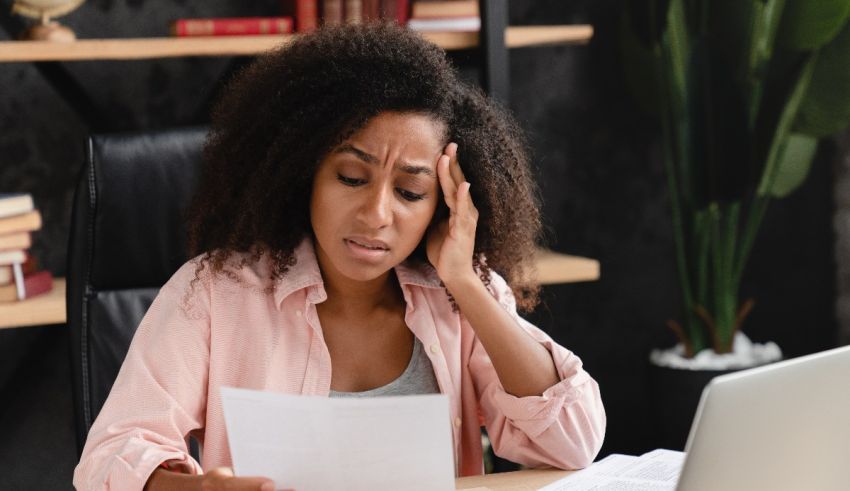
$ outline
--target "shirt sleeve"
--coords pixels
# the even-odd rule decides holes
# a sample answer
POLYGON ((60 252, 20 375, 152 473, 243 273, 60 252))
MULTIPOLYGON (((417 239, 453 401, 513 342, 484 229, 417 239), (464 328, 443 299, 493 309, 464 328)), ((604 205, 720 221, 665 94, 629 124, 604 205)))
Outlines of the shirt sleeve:
POLYGON ((495 453, 504 458, 531 467, 550 466, 566 469, 580 469, 591 464, 601 448, 606 426, 606 417, 597 382, 583 369, 581 359, 551 339, 547 334, 518 315, 513 294, 504 280, 494 272, 491 277, 490 287, 498 301, 526 332, 539 342, 551 353, 560 381, 547 389, 539 396, 516 397, 506 392, 500 382, 491 360, 480 341, 475 337, 469 361, 469 368, 478 399, 480 411, 495 453))
POLYGON ((75 470, 73 484, 79 490, 119 489, 124 490, 141 490, 152 472, 165 461, 190 473, 202 474, 201 465, 190 456, 187 446, 187 434, 204 427, 209 359, 209 291, 206 282, 198 280, 190 290, 190 282, 194 275, 194 262, 184 265, 159 292, 137 329, 124 362, 107 399, 91 428, 79 463, 75 470))

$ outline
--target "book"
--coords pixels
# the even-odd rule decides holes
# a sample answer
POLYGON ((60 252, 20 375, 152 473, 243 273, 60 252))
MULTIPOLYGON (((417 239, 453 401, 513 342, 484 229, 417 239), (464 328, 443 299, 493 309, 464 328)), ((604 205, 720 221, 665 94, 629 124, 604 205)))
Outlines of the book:
POLYGON ((41 271, 29 274, 24 276, 23 287, 19 295, 18 287, 14 284, 0 286, 0 302, 12 302, 29 298, 46 293, 52 290, 53 284, 53 279, 52 274, 48 271, 41 271))
MULTIPOLYGON (((15 280, 12 265, 2 265, 0 268, 0 285, 5 285, 13 282, 15 280)), ((38 263, 34 256, 28 255, 26 261, 21 265, 22 273, 24 275, 33 273, 38 270, 38 263)))
POLYGON ((0 251, 4 251, 14 249, 28 249, 31 245, 31 232, 17 232, 4 235, 0 235, 0 251))
POLYGON ((406 25, 412 30, 423 32, 449 31, 454 32, 476 32, 480 30, 481 22, 479 17, 454 17, 450 18, 441 18, 425 19, 411 18, 406 25))
POLYGON ((342 24, 344 20, 343 5, 343 0, 323 0, 321 17, 323 25, 337 25, 342 24))
POLYGON ((385 19, 390 19, 394 20, 401 25, 407 25, 409 5, 408 0, 381 0, 381 17, 385 19))
POLYGON ((281 0, 281 14, 293 17, 295 21, 295 32, 309 32, 315 30, 318 26, 318 0, 281 0))
POLYGON ((0 218, 22 214, 33 210, 34 208, 33 200, 31 195, 27 193, 0 193, 0 218))
POLYGON ((344 23, 357 23, 362 22, 363 16, 363 7, 362 0, 344 0, 344 23))
POLYGON ((11 265, 17 263, 22 263, 26 261, 27 255, 24 250, 11 250, 0 252, 0 265, 11 265))
POLYGON ((372 21, 377 20, 381 18, 381 0, 362 0, 362 17, 363 21, 372 21))
POLYGON ((246 17, 244 18, 217 18, 195 19, 179 19, 171 24, 171 34, 178 37, 244 35, 263 35, 291 33, 293 29, 293 17, 246 17))
POLYGON ((413 3, 411 17, 414 18, 434 18, 457 17, 479 17, 479 5, 477 0, 430 1, 424 2, 420 0, 413 3))
POLYGON ((17 232, 35 231, 41 228, 42 222, 41 214, 37 209, 23 214, 2 218, 0 218, 0 235, 10 234, 17 232))

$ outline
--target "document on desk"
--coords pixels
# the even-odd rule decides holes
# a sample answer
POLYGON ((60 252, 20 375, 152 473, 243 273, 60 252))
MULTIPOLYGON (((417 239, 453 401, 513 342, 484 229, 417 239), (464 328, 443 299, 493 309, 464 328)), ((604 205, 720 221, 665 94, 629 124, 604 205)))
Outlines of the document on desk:
POLYGON ((682 468, 685 453, 662 449, 657 449, 639 456, 612 454, 587 468, 548 485, 538 491, 674 491, 682 468))
POLYGON ((334 398, 292 395, 224 387, 220 391, 234 471, 237 476, 263 476, 275 480, 276 489, 293 489, 298 491, 325 490, 454 490, 454 464, 448 398, 443 395, 416 395, 396 397, 353 398, 334 398))

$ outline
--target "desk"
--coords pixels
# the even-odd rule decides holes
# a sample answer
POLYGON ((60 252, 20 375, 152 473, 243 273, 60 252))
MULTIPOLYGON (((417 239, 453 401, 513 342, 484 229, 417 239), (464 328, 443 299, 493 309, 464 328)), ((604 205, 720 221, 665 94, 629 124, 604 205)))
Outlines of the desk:
POLYGON ((501 490, 534 491, 574 472, 554 469, 535 469, 510 472, 460 478, 456 479, 456 490, 470 490, 481 488, 497 491, 501 490))

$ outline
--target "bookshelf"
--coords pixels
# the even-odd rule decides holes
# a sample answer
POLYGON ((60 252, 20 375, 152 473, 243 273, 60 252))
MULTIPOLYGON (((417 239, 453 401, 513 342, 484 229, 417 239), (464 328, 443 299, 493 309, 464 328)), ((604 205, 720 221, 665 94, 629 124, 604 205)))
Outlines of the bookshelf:
POLYGON ((600 265, 598 260, 577 256, 563 254, 545 249, 538 249, 535 260, 537 273, 537 280, 543 285, 548 285, 594 281, 598 280, 600 276, 600 265))
MULTIPOLYGON (((258 35, 252 36, 172 37, 152 38, 102 39, 87 39, 66 43, 39 41, 0 41, 0 62, 23 62, 144 59, 195 56, 244 56, 255 55, 291 41, 296 35, 258 35)), ((505 31, 505 43, 507 47, 514 48, 563 44, 585 44, 593 37, 593 27, 588 25, 557 25, 553 26, 510 26, 505 31)), ((478 32, 429 32, 422 35, 447 51, 478 47, 478 32)))
MULTIPOLYGON (((0 41, 0 63, 31 62, 55 62, 99 60, 135 60, 180 57, 253 56, 290 42, 297 34, 285 35, 134 38, 108 39, 83 39, 68 43, 36 41, 0 41)), ((496 20, 492 27, 483 21, 481 32, 423 32, 423 36, 446 50, 484 48, 484 65, 496 65, 495 72, 506 71, 506 60, 491 57, 492 53, 509 48, 524 48, 528 47, 588 43, 594 34, 593 26, 584 25, 506 26, 506 12, 498 10, 505 5, 493 0, 482 0, 482 21, 496 20)), ((66 322, 66 283, 64 278, 55 278, 53 291, 42 296, 11 304, 0 304, 0 328, 18 327, 49 324, 61 324, 66 322)), ((600 275, 600 263, 593 259, 563 254, 541 249, 537 251, 536 263, 537 279, 542 285, 572 283, 598 280, 600 275)), ((504 80, 498 77, 498 90, 488 84, 487 91, 505 91, 504 80)))
MULTIPOLYGON (((7 303, 0 304, 0 329, 51 324, 62 324, 66 322, 66 278, 55 278, 53 290, 49 293, 19 302, 7 303)), ((537 251, 536 267, 538 275, 537 279, 544 285, 571 283, 599 280, 600 268, 599 262, 593 259, 562 254, 542 249, 537 251)))

